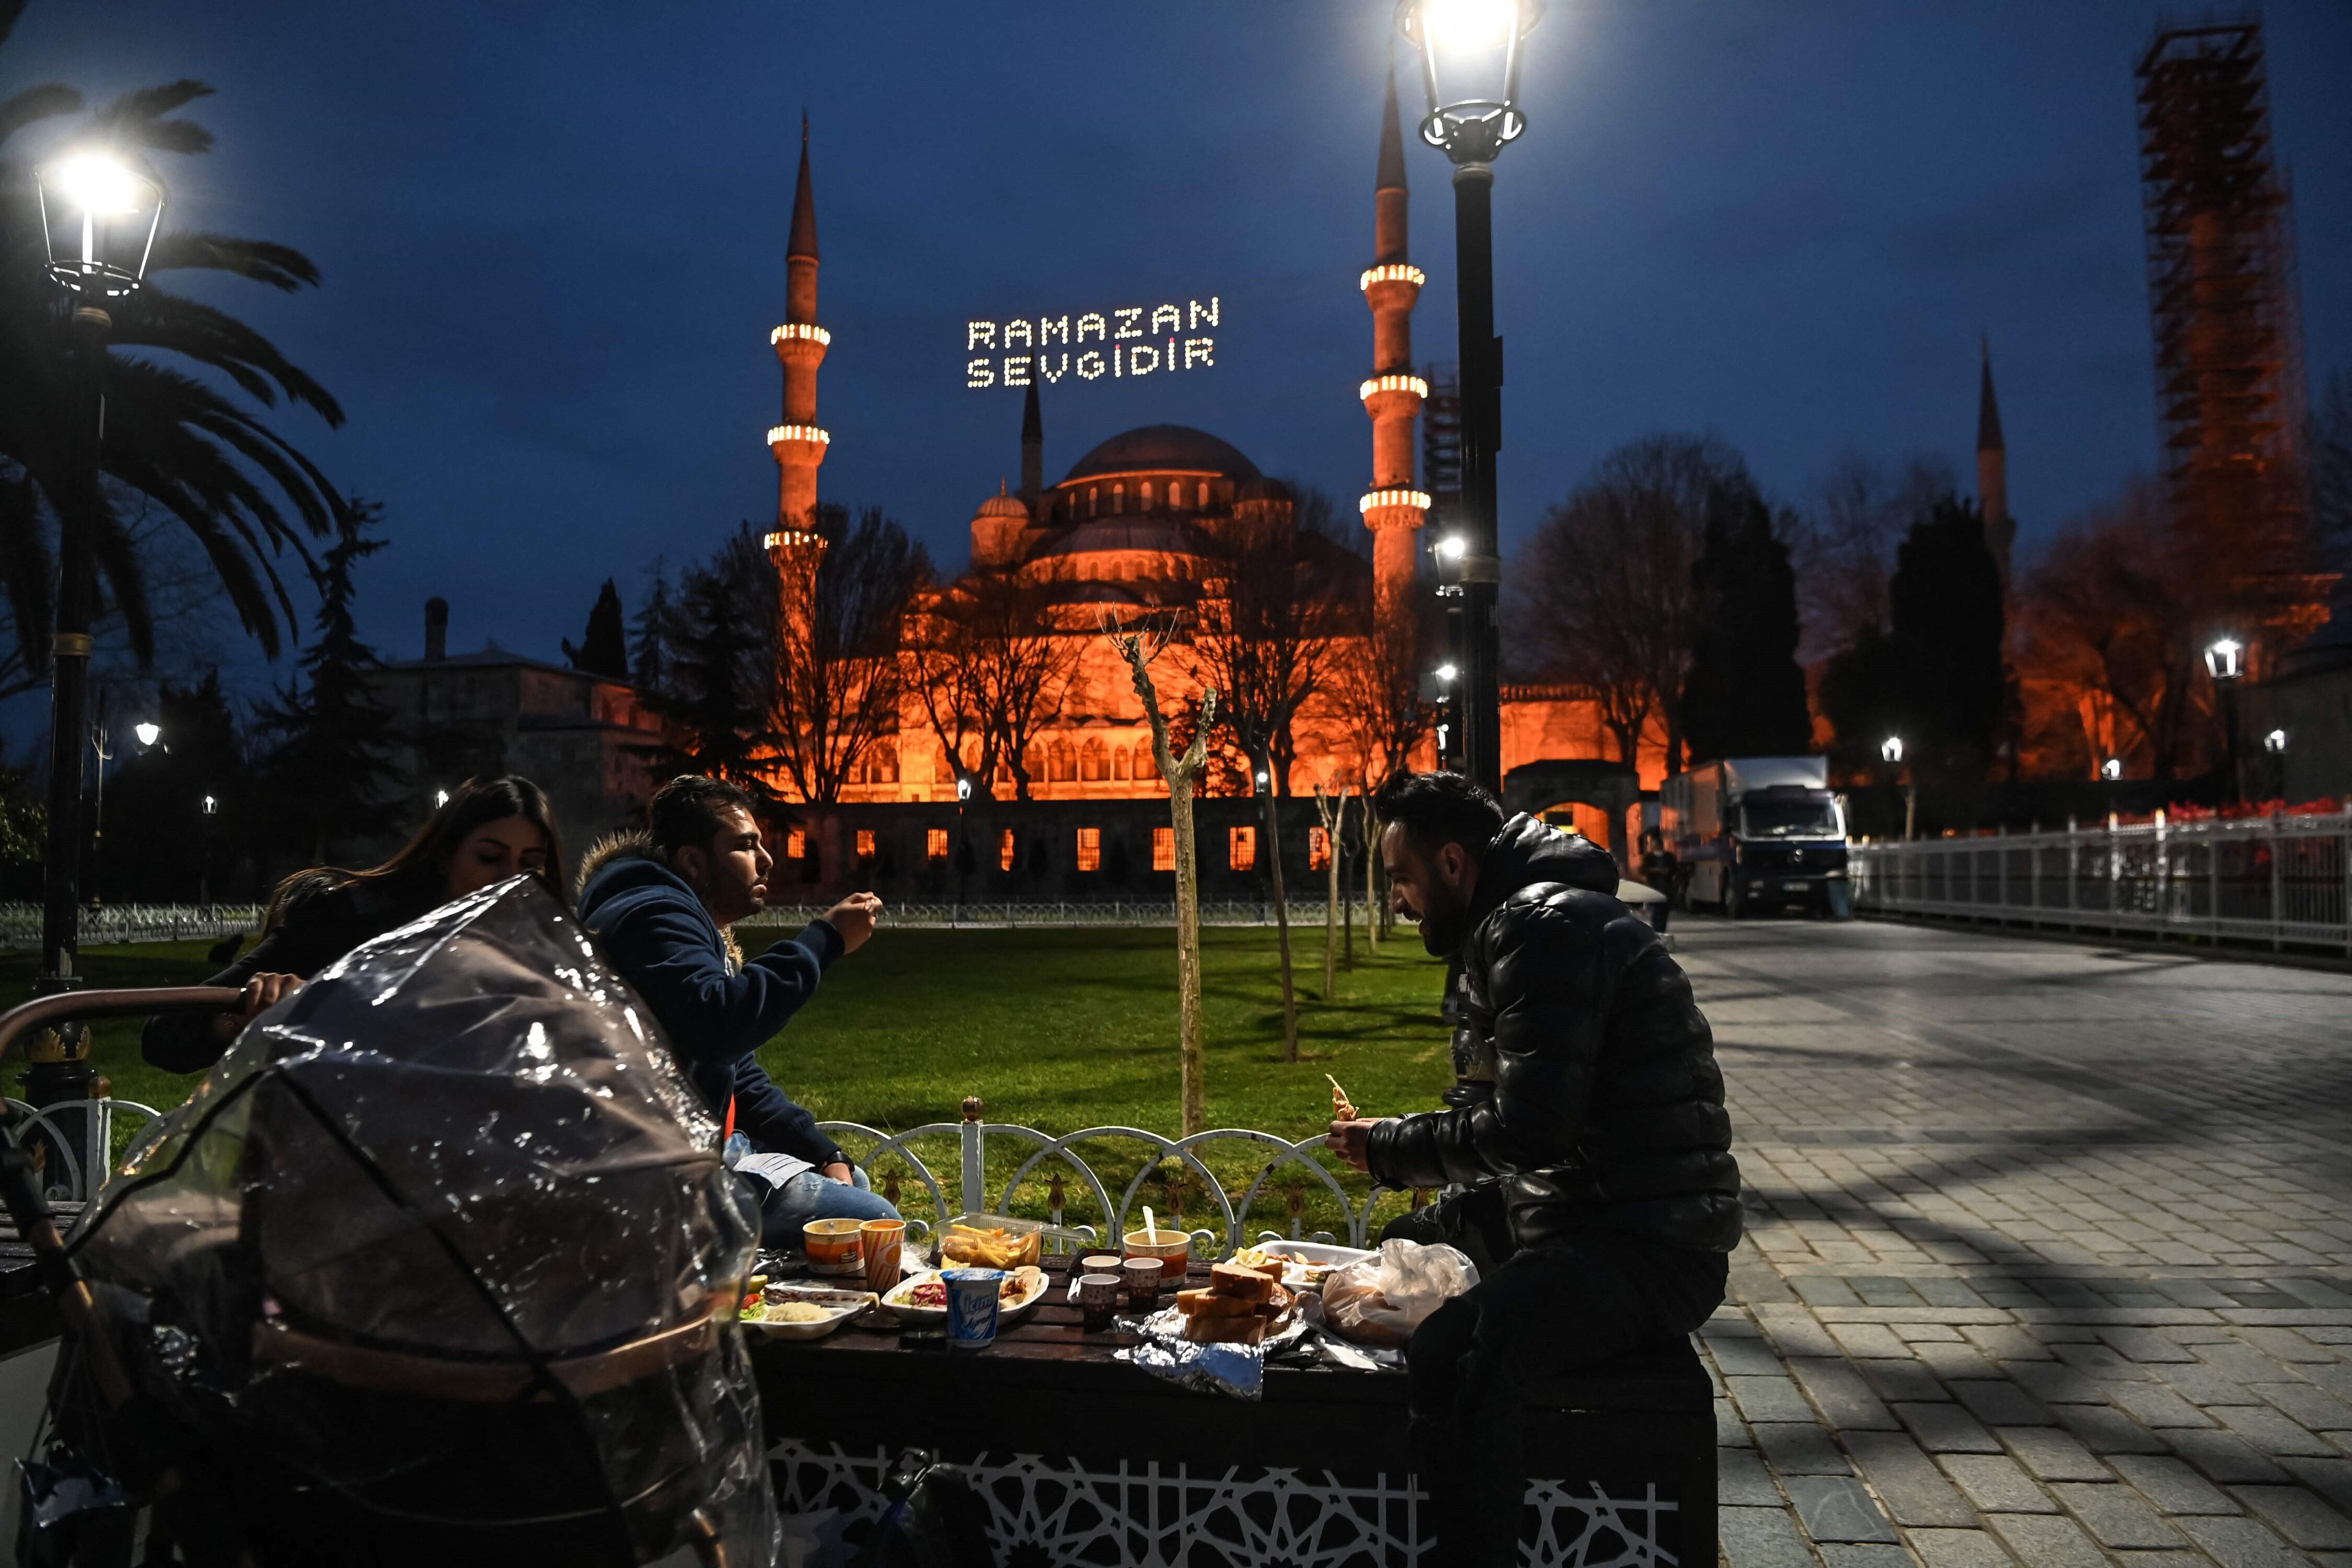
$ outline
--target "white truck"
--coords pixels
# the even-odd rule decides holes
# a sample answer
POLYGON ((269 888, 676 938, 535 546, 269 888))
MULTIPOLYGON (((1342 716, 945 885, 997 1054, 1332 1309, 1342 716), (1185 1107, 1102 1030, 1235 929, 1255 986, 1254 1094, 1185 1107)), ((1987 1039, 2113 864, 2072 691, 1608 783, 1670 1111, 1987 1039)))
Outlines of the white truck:
POLYGON ((1678 897, 1683 906, 1718 906, 1732 919, 1753 911, 1799 906, 1811 913, 1841 919, 1851 916, 1845 825, 1840 802, 1828 786, 1827 761, 1821 757, 1731 758, 1698 765, 1665 779, 1660 790, 1660 826, 1664 847, 1679 859, 1678 897))

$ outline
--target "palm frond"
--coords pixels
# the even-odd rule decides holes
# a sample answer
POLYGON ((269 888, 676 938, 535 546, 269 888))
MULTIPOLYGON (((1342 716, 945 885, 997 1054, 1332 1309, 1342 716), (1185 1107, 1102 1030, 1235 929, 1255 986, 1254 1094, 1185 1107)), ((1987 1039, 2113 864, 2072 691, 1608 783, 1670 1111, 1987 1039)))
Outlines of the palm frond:
POLYGON ((121 616, 136 662, 142 670, 153 668, 154 629, 144 570, 134 542, 123 526, 121 515, 110 503, 101 501, 93 533, 93 552, 97 568, 103 577, 116 610, 121 616))
MULTIPOLYGON (((41 120, 79 111, 85 103, 79 92, 65 84, 52 83, 27 89, 0 101, 0 142, 4 142, 20 130, 41 120)), ((4 41, 9 18, 5 16, 4 8, 0 8, 0 41, 4 41)))
POLYGON ((37 675, 47 668, 51 632, 53 560, 40 525, 40 511, 37 493, 28 476, 0 480, 0 581, 5 586, 15 626, 18 656, 29 672, 37 675))
POLYGON ((262 334, 226 312, 150 286, 116 306, 113 341, 120 345, 153 348, 184 355, 229 374, 243 390, 266 405, 274 405, 278 393, 314 410, 333 427, 339 427, 345 417, 338 403, 322 386, 289 361, 262 334))
POLYGON ((302 286, 316 286, 321 280, 316 265, 297 249, 273 243, 196 231, 173 231, 158 237, 149 264, 149 273, 171 269, 194 268, 224 271, 290 292, 302 286))
POLYGON ((93 117, 93 125, 146 151, 194 155, 208 152, 213 144, 212 133, 194 121, 162 118, 215 89, 190 78, 170 83, 137 89, 119 97, 100 109, 93 117))
POLYGON ((0 0, 0 45, 5 43, 21 16, 27 0, 0 0))

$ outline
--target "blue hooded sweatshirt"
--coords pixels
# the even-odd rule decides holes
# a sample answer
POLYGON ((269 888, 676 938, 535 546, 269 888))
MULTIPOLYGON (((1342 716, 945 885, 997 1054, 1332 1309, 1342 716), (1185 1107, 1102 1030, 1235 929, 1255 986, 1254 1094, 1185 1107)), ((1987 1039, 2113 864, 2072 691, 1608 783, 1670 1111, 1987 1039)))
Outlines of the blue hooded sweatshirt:
POLYGON ((776 1088, 755 1055, 814 994, 824 971, 844 952, 843 937, 828 921, 820 919, 757 957, 742 962, 688 884, 656 858, 648 837, 635 833, 606 841, 590 854, 578 898, 578 916, 606 958, 651 1008, 686 1074, 717 1115, 724 1117, 731 1099, 736 1130, 747 1135, 756 1151, 785 1153, 821 1167, 847 1159, 809 1112, 776 1088))

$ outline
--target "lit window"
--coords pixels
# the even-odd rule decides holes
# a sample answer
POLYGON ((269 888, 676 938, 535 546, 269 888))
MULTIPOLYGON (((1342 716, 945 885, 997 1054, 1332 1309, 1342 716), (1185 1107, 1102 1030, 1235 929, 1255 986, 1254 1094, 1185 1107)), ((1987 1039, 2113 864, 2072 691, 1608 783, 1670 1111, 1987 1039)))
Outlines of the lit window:
POLYGON ((1153 829, 1152 850, 1152 870, 1157 871, 1173 871, 1176 868, 1176 854, 1173 826, 1158 826, 1153 829))
POLYGON ((857 829, 855 837, 856 856, 862 859, 872 859, 876 854, 876 836, 873 829, 857 829))
POLYGON ((1076 831, 1076 868, 1083 873, 1099 869, 1101 858, 1101 836, 1099 827, 1078 827, 1076 831))
POLYGON ((926 840, 927 858, 932 862, 943 862, 948 858, 950 851, 950 837, 948 830, 942 827, 934 827, 927 830, 926 840))
POLYGON ((1103 782, 1110 777, 1108 756, 1105 746, 1099 737, 1089 737, 1081 750, 1080 777, 1087 782, 1103 782))
POLYGON ((1309 828, 1309 868, 1313 870, 1328 869, 1330 860, 1330 842, 1328 831, 1319 826, 1309 828))
POLYGON ((1130 775, 1130 752, 1124 746, 1116 746, 1111 752, 1111 776, 1116 781, 1128 781, 1130 775))
POLYGON ((805 830, 793 829, 787 833, 786 850, 786 858, 795 860, 806 859, 807 855, 807 846, 805 830))
POLYGON ((1100 494, 1098 487, 1090 487, 1087 492, 1087 510, 1090 517, 1100 514, 1100 494))
POLYGON ((1150 481, 1141 481, 1139 488, 1139 509, 1146 511, 1150 510, 1153 503, 1154 487, 1150 481))
POLYGON ((1124 485, 1122 481, 1113 484, 1111 494, 1111 510, 1114 514, 1124 513, 1124 485))
POLYGON ((1008 827, 1001 832, 999 854, 1000 869, 1006 872, 1013 871, 1015 865, 1015 831, 1008 827))
POLYGON ((1229 868, 1236 871, 1247 871, 1255 868, 1255 832, 1253 826, 1235 826, 1229 829, 1229 868))

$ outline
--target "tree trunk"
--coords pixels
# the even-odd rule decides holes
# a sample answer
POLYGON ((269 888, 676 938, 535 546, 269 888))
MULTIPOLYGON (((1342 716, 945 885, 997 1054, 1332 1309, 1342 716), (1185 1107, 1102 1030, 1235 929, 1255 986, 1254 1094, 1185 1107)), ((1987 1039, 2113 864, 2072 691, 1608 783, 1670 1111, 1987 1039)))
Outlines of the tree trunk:
POLYGON ((1180 1000, 1180 1112, 1182 1136, 1189 1137, 1206 1130, 1202 956, 1200 937, 1197 858, 1191 779, 1182 777, 1171 781, 1171 811, 1174 837, 1180 1000))
POLYGON ((1341 940, 1341 967, 1351 973, 1354 968, 1352 916, 1353 910, 1352 892, 1345 891, 1344 859, 1340 850, 1344 837, 1346 797, 1343 794, 1340 809, 1341 833, 1335 837, 1332 847, 1334 861, 1333 883, 1335 895, 1340 898, 1341 940))
MULTIPOLYGON (((1284 1061, 1297 1062, 1297 1025, 1293 963, 1280 847, 1278 814, 1271 782, 1261 793, 1263 852, 1266 856, 1277 929, 1280 979, 1283 1006, 1284 1061)), ((1261 767, 1270 767, 1268 760, 1257 759, 1261 767)))
POLYGON ((1334 804, 1319 783, 1315 790, 1318 809, 1325 835, 1327 859, 1327 886, 1322 1000, 1328 1006, 1335 997, 1341 879, 1340 841, 1348 796, 1343 792, 1334 804))
POLYGON ((1379 858, 1380 825, 1368 794, 1364 805, 1365 833, 1364 881, 1367 910, 1367 932, 1368 952, 1376 958, 1384 914, 1376 895, 1375 870, 1379 858))

